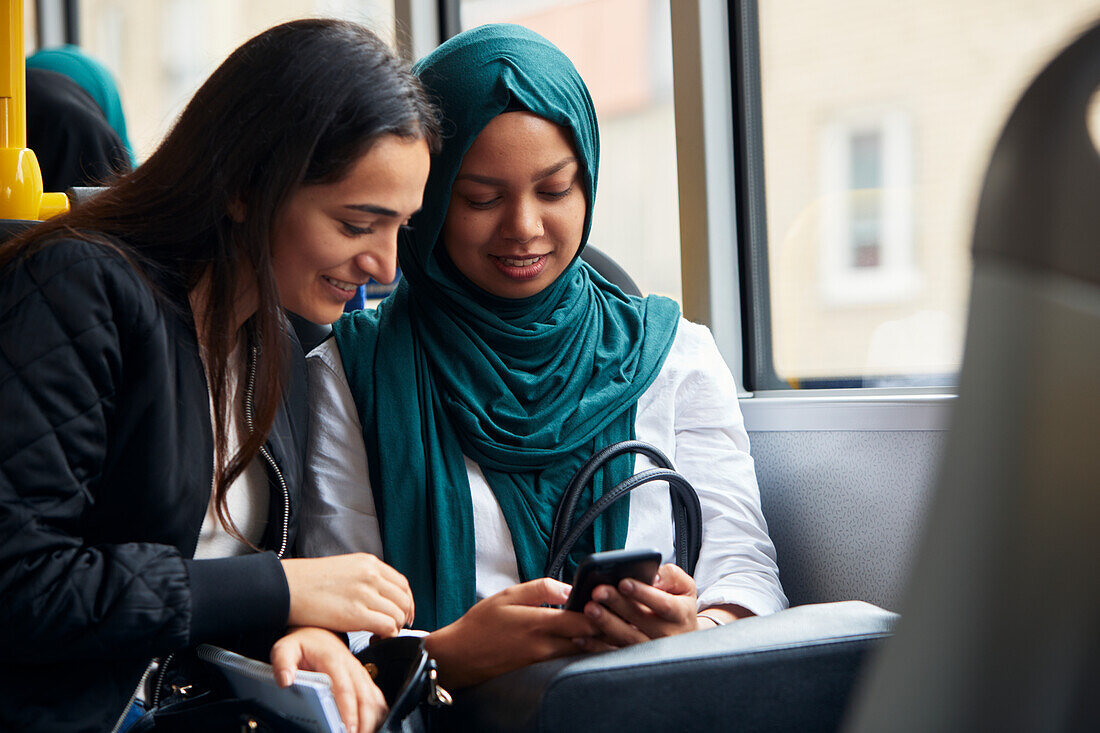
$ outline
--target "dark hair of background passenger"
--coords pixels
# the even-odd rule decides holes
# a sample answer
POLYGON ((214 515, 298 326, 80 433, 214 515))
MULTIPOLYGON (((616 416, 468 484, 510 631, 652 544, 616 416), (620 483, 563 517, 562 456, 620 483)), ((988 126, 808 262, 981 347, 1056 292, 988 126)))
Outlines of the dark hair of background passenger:
POLYGON ((438 144, 438 116, 409 70, 373 33, 356 24, 330 19, 290 21, 261 33, 234 51, 199 89, 156 151, 134 171, 116 178, 107 189, 66 214, 38 225, 0 248, 0 269, 64 236, 98 241, 125 256, 171 307, 184 310, 186 295, 209 268, 211 279, 204 324, 206 367, 216 416, 214 438, 218 456, 227 454, 228 364, 233 342, 233 302, 240 276, 255 272, 258 308, 247 326, 249 342, 263 344, 257 363, 254 427, 232 459, 215 473, 214 504, 223 527, 241 538, 226 509, 225 491, 259 451, 271 427, 286 381, 287 340, 270 257, 270 244, 276 215, 296 186, 338 182, 379 137, 392 134, 409 139, 425 139, 433 150, 438 144), (243 212, 243 222, 232 220, 230 208, 243 212))

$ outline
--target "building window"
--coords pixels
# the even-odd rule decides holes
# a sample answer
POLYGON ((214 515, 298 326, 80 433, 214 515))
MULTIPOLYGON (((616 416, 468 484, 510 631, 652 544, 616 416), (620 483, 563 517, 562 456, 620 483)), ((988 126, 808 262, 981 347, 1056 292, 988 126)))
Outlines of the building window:
POLYGON ((840 114, 824 127, 821 138, 821 242, 819 270, 819 284, 824 302, 830 305, 864 305, 876 303, 895 303, 911 297, 918 291, 919 279, 913 251, 913 224, 912 137, 907 116, 899 111, 872 112, 840 114))

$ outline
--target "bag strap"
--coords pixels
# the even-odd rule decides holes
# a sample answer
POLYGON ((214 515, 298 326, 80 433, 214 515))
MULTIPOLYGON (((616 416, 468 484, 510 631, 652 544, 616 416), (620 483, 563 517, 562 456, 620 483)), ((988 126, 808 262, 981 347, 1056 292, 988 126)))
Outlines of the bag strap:
POLYGON ((555 516, 550 550, 545 575, 560 580, 566 559, 581 534, 589 528, 606 508, 637 487, 656 481, 665 481, 669 484, 675 532, 676 563, 690 575, 694 574, 701 545, 702 533, 701 509, 697 494, 686 478, 672 469, 670 461, 657 449, 641 441, 625 441, 602 449, 585 462, 567 487, 555 516), (581 491, 599 468, 609 460, 626 452, 642 453, 664 466, 639 472, 615 486, 590 507, 572 528, 568 526, 568 520, 573 514, 581 491))
POLYGON ((633 440, 614 443, 594 453, 576 472, 564 492, 555 514, 552 528, 550 557, 557 553, 555 548, 560 548, 569 529, 569 522, 574 513, 582 490, 588 485, 596 471, 613 459, 626 453, 636 453, 648 456, 656 465, 674 471, 672 463, 659 449, 642 441, 633 440))

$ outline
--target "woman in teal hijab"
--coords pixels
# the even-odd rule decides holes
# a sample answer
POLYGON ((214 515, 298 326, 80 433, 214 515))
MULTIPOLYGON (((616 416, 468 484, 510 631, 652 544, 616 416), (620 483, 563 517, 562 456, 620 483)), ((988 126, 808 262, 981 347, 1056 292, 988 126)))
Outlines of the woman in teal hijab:
MULTIPOLYGON (((546 39, 516 25, 493 25, 458 34, 413 69, 443 113, 445 142, 433 160, 423 204, 398 252, 404 279, 377 311, 360 311, 337 322, 334 339, 311 355, 314 391, 313 499, 305 508, 305 552, 373 551, 406 575, 415 596, 418 627, 432 632, 428 643, 448 683, 458 687, 547 657, 618 646, 784 607, 772 546, 766 532, 732 380, 705 328, 683 321, 673 300, 627 296, 579 259, 589 235, 597 185, 599 142, 594 108, 586 87, 570 61, 546 39), (566 483, 585 459, 609 443, 637 438, 658 444, 697 485, 707 521, 698 573, 715 592, 697 596, 696 581, 674 565, 664 565, 655 587, 601 588, 582 614, 540 606, 563 603, 569 586, 542 578, 554 513, 566 483), (676 431, 693 432, 691 406, 714 410, 716 388, 725 414, 702 418, 700 442, 684 446, 676 431)), ((657 489, 621 500, 602 516, 572 559, 628 545, 673 548, 668 496, 657 489)), ((580 511, 635 470, 626 457, 599 475, 580 511)))

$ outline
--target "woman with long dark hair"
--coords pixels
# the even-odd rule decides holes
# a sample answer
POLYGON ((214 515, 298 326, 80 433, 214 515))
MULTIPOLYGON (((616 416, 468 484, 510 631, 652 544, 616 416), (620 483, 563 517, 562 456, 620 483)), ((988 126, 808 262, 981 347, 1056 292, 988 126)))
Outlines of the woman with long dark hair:
POLYGON ((187 689, 187 649, 207 641, 270 658, 282 685, 300 668, 327 671, 348 730, 373 728, 385 706, 381 696, 335 632, 367 629, 386 636, 413 620, 412 596, 402 575, 367 555, 289 560, 295 539, 307 425, 304 363, 282 309, 318 323, 334 322, 359 283, 394 278, 397 232, 420 204, 437 122, 416 81, 375 35, 353 24, 326 19, 287 23, 260 34, 235 51, 199 90, 162 144, 144 164, 68 214, 37 226, 0 248, 0 653, 0 729, 106 731, 119 722, 141 680, 152 678, 158 691, 187 689))

